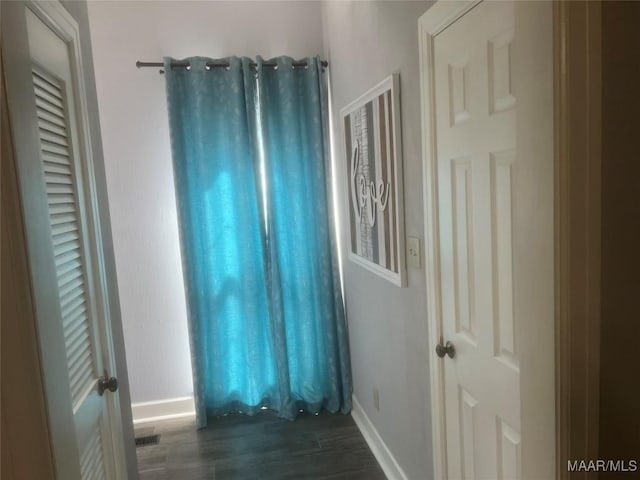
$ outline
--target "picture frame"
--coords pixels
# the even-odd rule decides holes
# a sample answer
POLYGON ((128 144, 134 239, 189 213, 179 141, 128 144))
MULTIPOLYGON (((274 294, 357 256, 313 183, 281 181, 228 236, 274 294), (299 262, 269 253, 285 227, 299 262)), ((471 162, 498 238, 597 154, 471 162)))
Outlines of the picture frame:
POLYGON ((406 273, 402 159, 399 90, 399 74, 393 74, 341 109, 343 144, 346 177, 345 181, 348 210, 346 214, 348 229, 348 259, 400 287, 406 286, 406 273))

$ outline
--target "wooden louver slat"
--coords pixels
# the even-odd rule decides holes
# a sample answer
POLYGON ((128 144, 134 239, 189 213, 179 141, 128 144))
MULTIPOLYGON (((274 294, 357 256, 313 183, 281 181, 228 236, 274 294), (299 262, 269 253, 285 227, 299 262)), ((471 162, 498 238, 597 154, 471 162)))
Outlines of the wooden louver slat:
POLYGON ((105 471, 103 462, 101 426, 98 422, 89 442, 86 444, 81 456, 80 462, 81 470, 81 477, 86 480, 99 480, 104 479, 104 473, 105 471))
MULTIPOLYGON (((44 175, 60 303, 72 402, 75 407, 95 379, 95 361, 93 351, 89 303, 82 245, 82 232, 73 167, 71 144, 68 128, 67 108, 63 85, 34 68, 32 77, 35 92, 42 167, 44 175)), ((102 459, 102 454, 96 455, 101 448, 99 428, 83 454, 83 467, 90 467, 95 458, 102 459)), ((85 471, 82 478, 90 478, 91 471, 85 471)))

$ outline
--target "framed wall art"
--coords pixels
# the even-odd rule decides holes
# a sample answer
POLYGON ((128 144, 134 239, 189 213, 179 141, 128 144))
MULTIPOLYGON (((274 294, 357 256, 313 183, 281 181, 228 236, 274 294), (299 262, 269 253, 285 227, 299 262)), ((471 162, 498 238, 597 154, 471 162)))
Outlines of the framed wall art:
POLYGON ((393 74, 341 110, 344 145, 348 212, 344 212, 348 218, 349 240, 348 253, 351 260, 395 284, 402 287, 406 284, 404 236, 403 185, 401 150, 401 136, 399 106, 399 75, 393 74))

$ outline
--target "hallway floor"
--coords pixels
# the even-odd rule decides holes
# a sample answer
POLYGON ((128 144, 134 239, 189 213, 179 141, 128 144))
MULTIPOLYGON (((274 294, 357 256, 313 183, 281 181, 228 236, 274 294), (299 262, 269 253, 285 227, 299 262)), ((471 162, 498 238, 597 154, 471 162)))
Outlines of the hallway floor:
POLYGON ((159 434, 159 444, 137 447, 138 465, 141 480, 296 480, 307 479, 382 480, 386 478, 351 416, 333 415, 324 412, 319 415, 300 414, 294 422, 281 419, 269 412, 264 412, 252 417, 241 415, 231 415, 210 421, 207 428, 197 432, 193 418, 172 420, 136 425, 136 437, 159 434))

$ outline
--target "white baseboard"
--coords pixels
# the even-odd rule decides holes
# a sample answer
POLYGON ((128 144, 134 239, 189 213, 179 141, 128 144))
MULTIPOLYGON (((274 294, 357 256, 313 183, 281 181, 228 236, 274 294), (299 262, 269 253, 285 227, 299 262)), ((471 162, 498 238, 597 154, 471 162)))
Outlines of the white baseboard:
POLYGON ((193 397, 182 397, 148 402, 143 402, 132 404, 133 423, 136 424, 191 416, 195 416, 195 406, 193 397))
POLYGON ((371 421, 357 400, 353 395, 352 400, 353 405, 351 415, 362 434, 369 447, 389 480, 408 480, 408 478, 381 437, 371 421))

